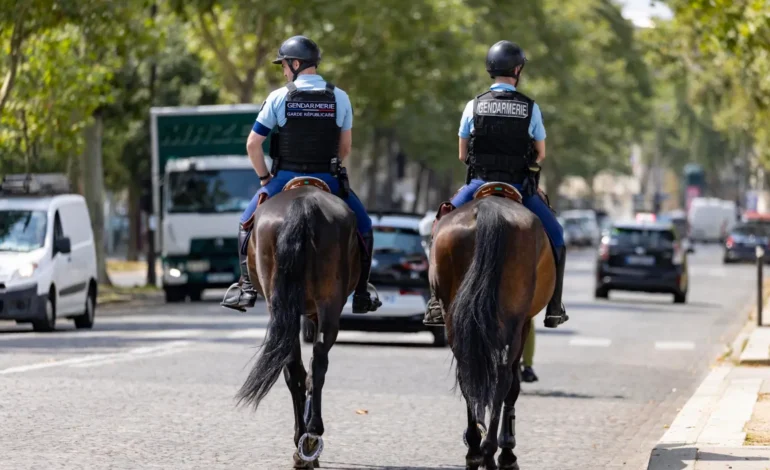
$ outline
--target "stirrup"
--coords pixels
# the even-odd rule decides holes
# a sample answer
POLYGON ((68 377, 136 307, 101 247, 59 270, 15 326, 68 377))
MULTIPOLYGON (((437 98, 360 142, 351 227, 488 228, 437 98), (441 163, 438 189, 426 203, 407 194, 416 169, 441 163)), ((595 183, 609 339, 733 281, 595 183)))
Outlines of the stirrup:
POLYGON ((257 295, 256 291, 253 291, 252 300, 244 300, 244 296, 252 293, 243 290, 242 285, 236 283, 231 285, 226 292, 220 305, 221 306, 241 312, 245 312, 247 308, 253 307, 256 303, 257 295), (237 290, 237 296, 234 295, 231 297, 233 290, 237 290))

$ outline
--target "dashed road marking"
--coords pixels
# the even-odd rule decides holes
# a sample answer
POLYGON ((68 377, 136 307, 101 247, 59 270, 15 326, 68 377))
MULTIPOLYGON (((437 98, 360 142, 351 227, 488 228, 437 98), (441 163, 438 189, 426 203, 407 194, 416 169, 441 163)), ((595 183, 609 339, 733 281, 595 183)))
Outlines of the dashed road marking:
POLYGON ((226 335, 226 338, 231 339, 241 339, 252 338, 257 339, 266 337, 267 332, 267 328, 253 328, 249 329, 238 330, 233 332, 226 335))
POLYGON ((589 347, 609 347, 613 341, 608 338, 577 337, 575 337, 570 339, 569 344, 570 346, 589 347))
POLYGON ((655 350, 695 350, 695 343, 690 341, 656 341, 655 344, 655 350))

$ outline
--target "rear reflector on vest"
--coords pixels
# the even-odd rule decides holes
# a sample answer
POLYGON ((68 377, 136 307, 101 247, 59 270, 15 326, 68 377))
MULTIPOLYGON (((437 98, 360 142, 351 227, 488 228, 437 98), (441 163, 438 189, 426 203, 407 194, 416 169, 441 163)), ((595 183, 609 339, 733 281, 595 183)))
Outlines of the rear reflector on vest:
POLYGON ((503 117, 528 118, 528 103, 512 100, 479 100, 477 107, 476 114, 484 116, 498 116, 503 117))
POLYGON ((311 118, 336 118, 336 102, 318 102, 296 101, 286 101, 286 117, 311 118))

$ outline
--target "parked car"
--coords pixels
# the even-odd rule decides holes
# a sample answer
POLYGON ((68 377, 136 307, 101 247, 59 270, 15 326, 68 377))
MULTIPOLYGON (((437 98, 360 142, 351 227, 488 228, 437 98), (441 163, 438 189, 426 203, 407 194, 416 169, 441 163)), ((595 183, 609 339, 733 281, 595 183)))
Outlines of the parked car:
POLYGON ((578 244, 585 246, 593 246, 597 244, 600 239, 600 231, 595 211, 591 210, 568 210, 560 214, 565 221, 566 228, 570 230, 575 230, 576 236, 572 239, 578 244), (579 233, 573 226, 581 227, 579 233))
MULTIPOLYGON (((732 229, 724 243, 724 247, 723 264, 739 262, 756 262, 756 257, 755 251, 757 246, 761 246, 766 250, 770 249, 770 229, 767 225, 763 224, 749 222, 739 224, 732 229)), ((770 262, 770 256, 765 256, 765 262, 770 262)))
POLYGON ((97 266, 93 232, 85 199, 81 195, 69 194, 69 184, 65 175, 7 175, 0 186, 0 319, 32 324, 34 331, 54 331, 58 319, 73 319, 77 328, 93 328, 97 295, 97 266))
POLYGON ((598 252, 596 274, 595 297, 607 299, 611 290, 648 292, 674 294, 674 303, 686 303, 688 284, 687 254, 670 222, 642 222, 632 221, 614 223, 601 241, 598 252))
MULTIPOLYGON (((421 214, 394 212, 384 212, 378 213, 373 211, 369 213, 373 223, 374 237, 374 252, 370 280, 383 304, 377 311, 364 314, 352 314, 352 294, 343 310, 341 320, 341 330, 388 332, 411 332, 430 331, 434 337, 434 346, 445 346, 447 342, 444 327, 426 327, 422 322, 429 295, 428 272, 428 258, 420 231, 420 223, 425 215, 421 214)), ((312 323, 304 321, 303 337, 306 342, 312 341, 312 323)))

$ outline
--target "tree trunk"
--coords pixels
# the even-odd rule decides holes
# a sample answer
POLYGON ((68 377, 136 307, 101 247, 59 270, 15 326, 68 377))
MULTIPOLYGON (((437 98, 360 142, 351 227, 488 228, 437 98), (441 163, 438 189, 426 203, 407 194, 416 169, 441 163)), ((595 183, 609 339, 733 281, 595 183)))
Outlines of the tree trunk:
POLYGON ((98 109, 93 116, 93 121, 84 129, 85 149, 82 161, 84 195, 88 205, 94 236, 97 260, 98 280, 100 284, 111 284, 107 273, 104 240, 104 176, 102 154, 103 120, 101 113, 98 109))
POLYGON ((366 184, 366 205, 373 208, 376 204, 378 196, 377 191, 377 182, 379 170, 379 164, 381 149, 381 129, 375 128, 373 132, 372 143, 373 143, 368 164, 362 174, 367 179, 366 184))
POLYGON ((137 261, 139 250, 140 228, 141 216, 139 202, 140 193, 136 182, 131 181, 128 187, 128 211, 129 231, 127 253, 127 261, 137 261))
POLYGON ((411 212, 417 212, 423 187, 423 184, 422 184, 425 171, 425 164, 420 161, 419 166, 417 173, 416 182, 414 192, 414 198, 412 202, 411 208, 411 212))

